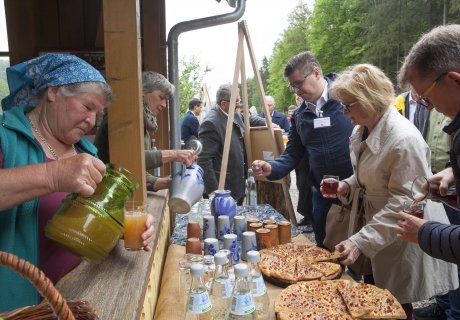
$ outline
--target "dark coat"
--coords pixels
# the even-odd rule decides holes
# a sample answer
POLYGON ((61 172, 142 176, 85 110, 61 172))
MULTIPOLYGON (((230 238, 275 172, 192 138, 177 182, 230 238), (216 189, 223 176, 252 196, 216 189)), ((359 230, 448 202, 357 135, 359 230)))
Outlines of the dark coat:
MULTIPOLYGON (((276 124, 287 133, 289 132, 290 126, 289 120, 287 118, 283 113, 276 111, 274 111, 273 114, 272 119, 271 119, 274 124, 276 124)), ((262 112, 257 115, 260 117, 265 118, 265 114, 262 112)))
POLYGON ((427 223, 423 224, 418 233, 418 241, 420 246, 423 251, 432 257, 456 264, 460 264, 460 225, 452 225, 444 224, 434 221, 428 221, 427 223))
MULTIPOLYGON (((347 178, 353 174, 350 158, 349 143, 349 138, 353 129, 350 119, 343 114, 343 106, 338 102, 330 98, 322 108, 322 116, 330 118, 331 127, 314 128, 314 122, 318 117, 315 112, 308 108, 305 101, 294 112, 291 119, 291 127, 289 133, 289 139, 285 150, 281 156, 270 163, 272 167, 272 172, 267 178, 271 180, 276 180, 282 178, 295 168, 306 152, 309 160, 310 174, 312 185, 319 189, 320 182, 325 174, 338 175, 341 180, 347 178)), ((332 84, 332 79, 326 76, 329 86, 332 84)))
MULTIPOLYGON (((460 264, 460 226, 444 224, 438 222, 428 221, 427 223, 423 224, 419 231, 418 236, 419 244, 423 251, 433 257, 457 264, 460 264)), ((450 160, 456 184, 456 189, 460 191, 460 111, 448 126, 444 127, 444 131, 449 134, 455 134, 450 155, 450 160)), ((460 204, 460 192, 457 195, 457 203, 460 204)))
POLYGON ((192 137, 198 137, 198 134, 199 122, 196 116, 190 111, 188 111, 182 120, 181 125, 181 139, 185 142, 186 142, 192 137))
MULTIPOLYGON (((197 161, 204 171, 205 192, 208 194, 218 189, 218 184, 220 175, 227 121, 227 114, 222 111, 219 106, 214 106, 207 114, 200 126, 198 132, 198 137, 203 146, 203 149, 197 161)), ((226 174, 225 189, 231 191, 232 197, 236 200, 243 198, 245 194, 245 181, 247 169, 245 148, 244 141, 244 123, 240 113, 235 113, 235 117, 233 123, 232 135, 229 152, 227 170, 226 174)), ((257 117, 251 117, 250 124, 256 126, 265 125, 265 121, 257 117)))

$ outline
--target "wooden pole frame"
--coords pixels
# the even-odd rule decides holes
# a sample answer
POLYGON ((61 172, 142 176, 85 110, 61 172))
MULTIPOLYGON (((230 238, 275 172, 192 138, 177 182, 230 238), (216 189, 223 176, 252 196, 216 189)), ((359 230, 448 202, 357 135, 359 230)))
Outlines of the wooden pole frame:
MULTIPOLYGON (((241 74, 242 92, 244 121, 245 125, 244 138, 248 164, 252 163, 251 145, 250 136, 249 109, 245 68, 243 39, 245 39, 252 66, 261 103, 264 112, 266 116, 265 118, 270 136, 271 143, 275 158, 280 156, 280 152, 276 143, 272 122, 269 116, 269 111, 265 99, 265 93, 254 52, 246 21, 244 20, 238 23, 238 41, 237 54, 229 109, 228 114, 221 168, 218 187, 222 191, 225 187, 225 182, 228 163, 228 158, 232 133, 236 102, 236 97, 238 90, 238 79, 241 74)), ((294 211, 288 185, 286 176, 281 181, 284 196, 286 200, 286 204, 291 222, 293 225, 297 226, 297 222, 294 211)))

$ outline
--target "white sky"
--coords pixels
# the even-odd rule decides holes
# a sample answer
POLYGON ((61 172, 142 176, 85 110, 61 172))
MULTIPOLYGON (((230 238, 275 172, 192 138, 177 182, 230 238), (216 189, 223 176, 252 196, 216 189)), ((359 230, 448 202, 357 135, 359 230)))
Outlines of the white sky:
MULTIPOLYGON (((210 93, 210 98, 214 102, 216 89, 223 83, 232 82, 235 68, 238 40, 238 31, 237 22, 234 23, 190 31, 181 34, 178 39, 179 49, 178 47, 179 58, 193 56, 197 57, 203 67, 208 66, 212 71, 207 73, 204 79, 210 93)), ((241 20, 246 20, 249 33, 257 62, 257 67, 261 68, 263 56, 270 58, 274 45, 288 25, 288 17, 300 0, 247 0, 245 12, 241 20)), ((226 0, 221 0, 220 4, 216 0, 166 0, 166 20, 167 32, 177 23, 231 12, 235 10, 227 4, 226 0)), ((245 53, 246 77, 252 77, 253 73, 249 55, 245 43, 245 53)), ((315 0, 304 0, 303 2, 308 4, 311 10, 315 0)))

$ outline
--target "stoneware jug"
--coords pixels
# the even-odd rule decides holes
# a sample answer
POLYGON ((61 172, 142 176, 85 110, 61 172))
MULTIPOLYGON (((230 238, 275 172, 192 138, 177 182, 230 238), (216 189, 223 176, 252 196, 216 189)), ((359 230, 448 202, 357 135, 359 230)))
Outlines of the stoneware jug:
POLYGON ((191 208, 202 196, 204 191, 203 170, 200 166, 195 163, 190 166, 185 168, 185 170, 177 173, 173 178, 171 184, 171 195, 168 203, 171 210, 176 213, 183 214, 189 212, 191 208))
POLYGON ((215 195, 212 201, 211 208, 213 214, 217 222, 218 215, 225 215, 229 216, 230 222, 230 226, 234 225, 233 224, 233 219, 236 214, 236 204, 234 200, 231 196, 231 190, 216 190, 214 193, 215 195))

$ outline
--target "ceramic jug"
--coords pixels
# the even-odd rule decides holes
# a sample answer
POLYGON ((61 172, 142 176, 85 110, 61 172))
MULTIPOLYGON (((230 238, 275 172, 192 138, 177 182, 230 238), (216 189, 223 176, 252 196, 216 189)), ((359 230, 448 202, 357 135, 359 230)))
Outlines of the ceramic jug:
POLYGON ((230 226, 234 225, 233 224, 233 219, 236 214, 237 207, 235 201, 231 196, 231 190, 216 190, 214 193, 214 197, 212 201, 211 207, 212 213, 216 220, 217 225, 217 218, 221 215, 225 215, 229 216, 230 222, 230 226))
POLYGON ((203 170, 200 166, 195 163, 190 166, 185 168, 185 170, 177 173, 173 178, 171 184, 171 195, 168 203, 170 208, 173 212, 182 214, 189 212, 192 206, 201 199, 204 191, 203 170))

